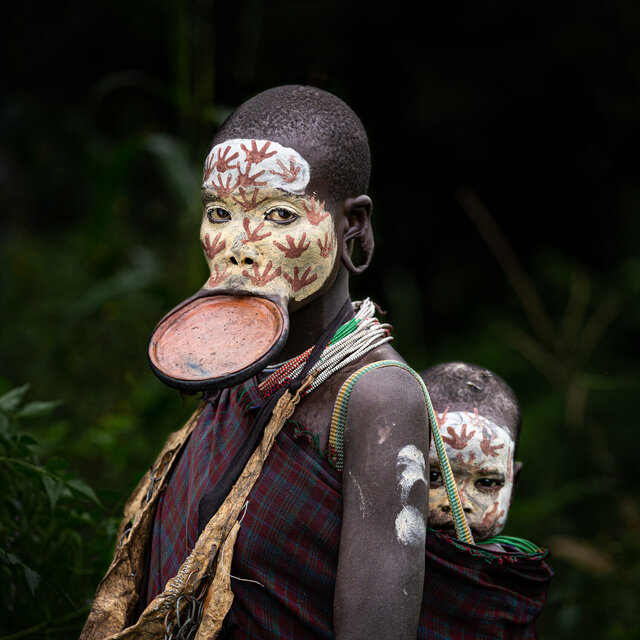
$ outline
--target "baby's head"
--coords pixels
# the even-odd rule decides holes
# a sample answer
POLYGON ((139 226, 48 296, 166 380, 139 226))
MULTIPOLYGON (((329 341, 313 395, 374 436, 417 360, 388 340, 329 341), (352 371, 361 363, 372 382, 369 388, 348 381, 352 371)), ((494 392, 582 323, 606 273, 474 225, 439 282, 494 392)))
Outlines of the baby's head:
MULTIPOLYGON (((508 385, 500 378, 486 369, 472 364, 455 362, 437 365, 426 370, 421 375, 426 385, 439 421, 440 431, 457 485, 463 507, 476 542, 480 542, 498 534, 504 527, 511 502, 514 483, 522 465, 514 461, 521 423, 520 411, 516 396, 508 385)), ((429 525, 452 534, 454 527, 434 445, 432 440, 430 453, 429 525)))
POLYGON ((289 85, 267 90, 245 102, 228 118, 217 133, 205 165, 202 193, 204 213, 200 236, 211 274, 205 289, 277 296, 289 301, 292 309, 320 295, 331 286, 339 272, 344 242, 354 236, 353 219, 361 226, 360 239, 373 245, 368 218, 372 204, 366 195, 370 172, 370 155, 365 129, 355 113, 336 96, 312 87, 289 85))

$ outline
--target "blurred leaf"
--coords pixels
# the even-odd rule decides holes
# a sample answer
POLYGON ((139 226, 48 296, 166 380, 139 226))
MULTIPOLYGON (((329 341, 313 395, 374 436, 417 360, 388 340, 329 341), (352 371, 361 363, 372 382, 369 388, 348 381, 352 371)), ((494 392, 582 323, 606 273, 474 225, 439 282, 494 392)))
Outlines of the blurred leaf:
POLYGON ((123 269, 101 283, 97 283, 91 288, 68 309, 68 316, 73 322, 77 322, 93 312, 107 301, 144 288, 155 278, 157 271, 157 263, 152 253, 143 247, 133 247, 130 253, 131 266, 123 269))
POLYGON ((64 490, 64 484, 50 475, 43 475, 41 479, 49 499, 52 511, 54 509, 64 490))
POLYGON ((62 404, 62 401, 37 401, 26 404, 16 415, 20 418, 29 418, 47 415, 62 404))
POLYGON ((15 411, 21 402, 23 397, 30 387, 29 383, 13 389, 2 396, 0 396, 0 410, 11 412, 15 411))
POLYGON ((40 582, 40 577, 38 573, 27 566, 23 564, 24 575, 33 596, 40 582))
POLYGON ((58 474, 63 471, 68 467, 67 461, 62 458, 58 457, 51 457, 46 461, 45 466, 46 470, 53 474, 58 474))
POLYGON ((74 491, 88 498, 95 503, 98 507, 104 507, 91 487, 85 482, 77 478, 66 481, 66 485, 74 491))
POLYGON ((6 563, 11 564, 22 564, 18 557, 14 554, 9 553, 4 550, 0 548, 0 556, 6 563))
MULTIPOLYGON (((19 442, 27 445, 28 446, 37 446, 38 442, 32 437, 26 434, 23 434, 19 436, 19 442)), ((23 414, 22 413, 21 411, 19 415, 23 414)))
POLYGON ((157 159, 163 171, 164 176, 171 190, 177 198, 185 211, 190 211, 199 206, 199 196, 201 184, 201 170, 194 167, 189 161, 185 147, 179 140, 166 134, 155 134, 148 137, 147 142, 147 148, 157 159))

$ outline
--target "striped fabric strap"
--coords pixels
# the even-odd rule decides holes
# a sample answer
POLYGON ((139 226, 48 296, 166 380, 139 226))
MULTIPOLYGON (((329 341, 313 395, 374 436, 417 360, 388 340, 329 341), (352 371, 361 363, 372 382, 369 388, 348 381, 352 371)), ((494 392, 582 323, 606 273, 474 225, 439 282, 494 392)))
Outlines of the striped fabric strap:
POLYGON ((337 469, 342 471, 344 464, 344 435, 350 395, 356 382, 365 374, 375 369, 392 366, 401 368, 413 375, 422 388, 428 413, 429 420, 445 486, 458 539, 470 544, 474 543, 472 535, 461 504, 456 485, 446 453, 440 432, 436 414, 433 408, 428 391, 422 379, 412 368, 402 362, 391 360, 384 360, 367 365, 352 374, 341 387, 334 407, 329 438, 329 450, 337 469))

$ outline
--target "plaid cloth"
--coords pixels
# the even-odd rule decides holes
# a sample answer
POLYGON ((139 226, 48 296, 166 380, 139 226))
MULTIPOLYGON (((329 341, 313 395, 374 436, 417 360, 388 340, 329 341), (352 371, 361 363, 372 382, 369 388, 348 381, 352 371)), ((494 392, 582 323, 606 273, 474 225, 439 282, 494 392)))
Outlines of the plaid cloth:
POLYGON ((429 529, 427 533, 425 579, 418 637, 421 640, 484 640, 507 639, 528 640, 537 638, 535 623, 543 609, 547 589, 553 573, 545 561, 547 551, 537 554, 488 552, 477 546, 470 545, 429 529))
MULTIPOLYGON (((234 600, 230 616, 239 626, 236 638, 332 638, 332 609, 341 521, 341 476, 316 450, 312 440, 301 436, 299 425, 289 421, 282 430, 249 497, 249 502, 235 547, 231 574, 237 577, 259 581, 265 587, 232 579, 234 600)), ((205 493, 222 473, 249 431, 262 399, 252 379, 237 387, 224 390, 215 405, 208 405, 190 438, 160 500, 155 518, 150 557, 148 603, 161 591, 192 549, 197 537, 198 504, 205 493)))
MULTIPOLYGON (((231 580, 234 598, 229 617, 238 627, 225 638, 242 639, 333 639, 333 603, 342 513, 341 474, 318 452, 312 438, 300 437, 306 433, 299 424, 289 421, 281 431, 251 493, 234 552, 231 574, 260 583, 231 580)), ((550 571, 542 558, 532 559, 520 554, 511 554, 511 563, 494 559, 505 554, 478 554, 477 549, 433 532, 428 532, 425 586, 418 638, 433 640, 458 639, 535 638, 535 621, 542 608, 550 571)), ((262 400, 253 379, 241 385, 222 392, 216 403, 208 405, 191 436, 160 501, 155 518, 150 555, 148 602, 159 593, 192 549, 197 539, 198 504, 206 491, 216 482, 248 433, 262 400)))
POLYGON ((233 458, 238 447, 253 423, 257 410, 263 401, 254 384, 246 383, 224 390, 214 397, 216 401, 207 404, 187 443, 158 503, 154 523, 149 563, 149 579, 147 597, 148 603, 164 589, 168 580, 174 576, 195 545, 198 537, 198 506, 202 497, 215 482, 233 458))

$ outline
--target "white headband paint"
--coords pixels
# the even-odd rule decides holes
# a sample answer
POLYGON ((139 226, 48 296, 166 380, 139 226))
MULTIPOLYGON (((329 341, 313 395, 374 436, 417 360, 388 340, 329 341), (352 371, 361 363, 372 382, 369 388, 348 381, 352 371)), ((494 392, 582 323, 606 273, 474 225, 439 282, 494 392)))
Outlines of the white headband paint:
POLYGON ((232 139, 214 146, 206 159, 203 180, 203 186, 219 191, 230 192, 239 187, 262 187, 277 188, 296 195, 303 194, 310 180, 310 167, 306 160, 295 150, 272 141, 249 139, 232 139))

